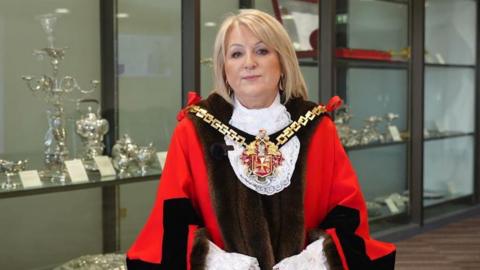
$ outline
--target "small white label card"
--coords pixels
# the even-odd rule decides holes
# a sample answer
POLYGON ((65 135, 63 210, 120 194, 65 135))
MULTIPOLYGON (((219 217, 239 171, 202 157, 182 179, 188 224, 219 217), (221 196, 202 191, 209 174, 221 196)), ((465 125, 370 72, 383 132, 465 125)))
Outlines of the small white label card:
POLYGON ((385 202, 388 208, 391 213, 395 214, 400 212, 399 208, 397 207, 392 199, 392 198, 388 197, 390 198, 385 199, 385 202))
POLYGON ((111 159, 110 157, 106 156, 95 156, 94 159, 101 176, 109 176, 116 175, 116 172, 112 164, 111 159))
POLYGON ((71 180, 73 183, 89 181, 88 176, 83 165, 83 164, 80 159, 73 159, 75 160, 64 161, 71 180))
POLYGON ((165 163, 167 155, 167 151, 161 151, 156 153, 158 160, 159 161, 161 170, 163 170, 165 163))
POLYGON ((388 129, 393 140, 393 141, 398 142, 398 141, 402 141, 402 139, 400 135, 400 133, 397 127, 398 126, 396 126, 390 125, 392 126, 388 126, 388 129))
POLYGON ((24 188, 28 188, 42 186, 42 182, 41 181, 37 170, 29 170, 25 171, 20 171, 19 173, 20 179, 24 188))
POLYGON ((440 53, 436 53, 435 56, 438 62, 438 63, 443 64, 445 64, 445 61, 443 57, 440 53))

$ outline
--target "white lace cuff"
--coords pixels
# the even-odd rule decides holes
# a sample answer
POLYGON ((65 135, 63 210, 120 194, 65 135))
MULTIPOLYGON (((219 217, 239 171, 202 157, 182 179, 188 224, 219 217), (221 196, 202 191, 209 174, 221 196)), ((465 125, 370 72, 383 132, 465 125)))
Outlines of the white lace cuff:
POLYGON ((209 245, 209 249, 206 258, 205 269, 208 270, 260 270, 260 268, 257 259, 243 254, 237 253, 230 253, 223 250, 210 241, 208 241, 209 245))
POLYGON ((284 259, 274 266, 273 270, 329 270, 327 259, 324 253, 323 246, 324 236, 308 245, 305 250, 298 254, 284 259))

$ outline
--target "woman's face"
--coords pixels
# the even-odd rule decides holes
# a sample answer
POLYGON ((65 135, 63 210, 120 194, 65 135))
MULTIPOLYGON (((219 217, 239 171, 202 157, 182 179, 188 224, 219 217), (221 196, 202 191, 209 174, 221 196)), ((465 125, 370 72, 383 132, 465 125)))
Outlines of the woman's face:
POLYGON ((269 106, 273 103, 278 91, 278 84, 281 73, 280 61, 276 51, 266 46, 263 42, 256 38, 250 30, 244 26, 240 25, 232 28, 228 34, 226 41, 225 71, 228 84, 233 90, 236 98, 242 105, 248 108, 264 108, 269 106))

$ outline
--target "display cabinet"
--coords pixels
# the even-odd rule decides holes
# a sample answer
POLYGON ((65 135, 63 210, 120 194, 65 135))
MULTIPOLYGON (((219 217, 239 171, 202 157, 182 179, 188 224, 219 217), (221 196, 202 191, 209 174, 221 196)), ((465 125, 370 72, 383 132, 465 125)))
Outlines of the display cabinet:
MULTIPOLYGON (((155 156, 142 173, 136 165, 123 170, 118 167, 110 175, 101 175, 98 170, 88 170, 85 157, 87 146, 101 155, 113 157, 113 161, 106 160, 110 165, 121 164, 115 162, 117 140, 129 134, 137 150, 152 143, 153 153, 166 151, 175 122, 175 116, 182 104, 181 77, 181 49, 171 44, 180 43, 181 9, 178 1, 144 1, 140 4, 134 1, 25 1, 28 5, 6 0, 0 2, 0 147, 1 170, 0 177, 0 206, 2 213, 0 228, 2 233, 0 269, 51 269, 73 258, 88 254, 99 254, 105 252, 123 252, 129 247, 143 225, 153 202, 160 173, 160 163, 155 156), (86 170, 85 178, 73 178, 73 172, 57 165, 61 162, 80 160, 86 170), (106 147, 98 145, 99 138, 109 132, 102 142, 106 147), (90 85, 91 80, 101 80, 93 83, 96 89, 90 85), (30 170, 29 175, 17 171, 30 170)), ((152 154, 150 150, 128 156, 128 160, 139 160, 152 154)), ((120 148, 118 157, 125 157, 120 148)))
POLYGON ((440 0, 430 0, 425 2, 425 41, 424 112, 424 185, 423 200, 426 218, 432 218, 444 213, 458 210, 459 206, 472 203, 474 191, 475 159, 474 149, 476 144, 475 140, 476 134, 475 120, 477 88, 476 82, 477 66, 477 18, 478 2, 473 0, 448 1, 440 0))
POLYGON ((345 101, 345 107, 336 113, 335 120, 340 137, 356 171, 367 203, 370 224, 374 231, 409 222, 409 145, 410 137, 409 106, 410 102, 409 83, 410 38, 409 33, 409 1, 372 1, 344 0, 336 2, 335 34, 336 44, 335 53, 336 84, 335 91, 345 101))

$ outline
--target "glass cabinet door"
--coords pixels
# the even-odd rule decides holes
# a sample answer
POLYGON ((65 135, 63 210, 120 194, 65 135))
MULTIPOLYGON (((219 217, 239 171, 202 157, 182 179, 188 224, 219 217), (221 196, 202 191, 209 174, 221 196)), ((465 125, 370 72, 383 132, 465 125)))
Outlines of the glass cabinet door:
POLYGON ((379 230, 409 221, 408 208, 410 194, 408 189, 409 123, 409 47, 408 28, 409 10, 408 1, 376 1, 342 0, 336 2, 336 93, 341 96, 345 103, 344 107, 338 110, 335 115, 335 121, 339 135, 357 173, 367 204, 370 223, 373 231, 379 230))
POLYGON ((456 209, 470 203, 474 188, 474 131, 476 87, 475 83, 476 63, 476 43, 477 1, 469 0, 448 1, 444 0, 428 0, 425 5, 425 66, 424 95, 424 186, 423 201, 425 209, 425 215, 427 219, 456 209))
MULTIPOLYGON (((124 0, 119 0, 117 17, 118 31, 118 57, 119 137, 128 134, 134 143, 140 146, 146 146, 152 142, 156 151, 161 152, 167 151, 171 136, 177 122, 176 115, 182 106, 181 95, 181 45, 181 12, 181 2, 174 0, 163 1, 147 0, 142 1, 124 0)), ((120 250, 124 251, 128 249, 136 238, 147 219, 154 202, 158 181, 143 182, 121 185, 119 189, 120 217, 120 250)), ((160 164, 155 158, 145 175, 158 175, 160 171, 160 164)))
POLYGON ((132 140, 140 145, 144 145, 152 142, 158 151, 165 151, 169 144, 171 134, 176 124, 176 114, 182 106, 181 95, 181 45, 181 39, 180 4, 175 1, 143 1, 119 0, 117 17, 118 25, 118 44, 119 116, 119 135, 128 134, 132 140))

